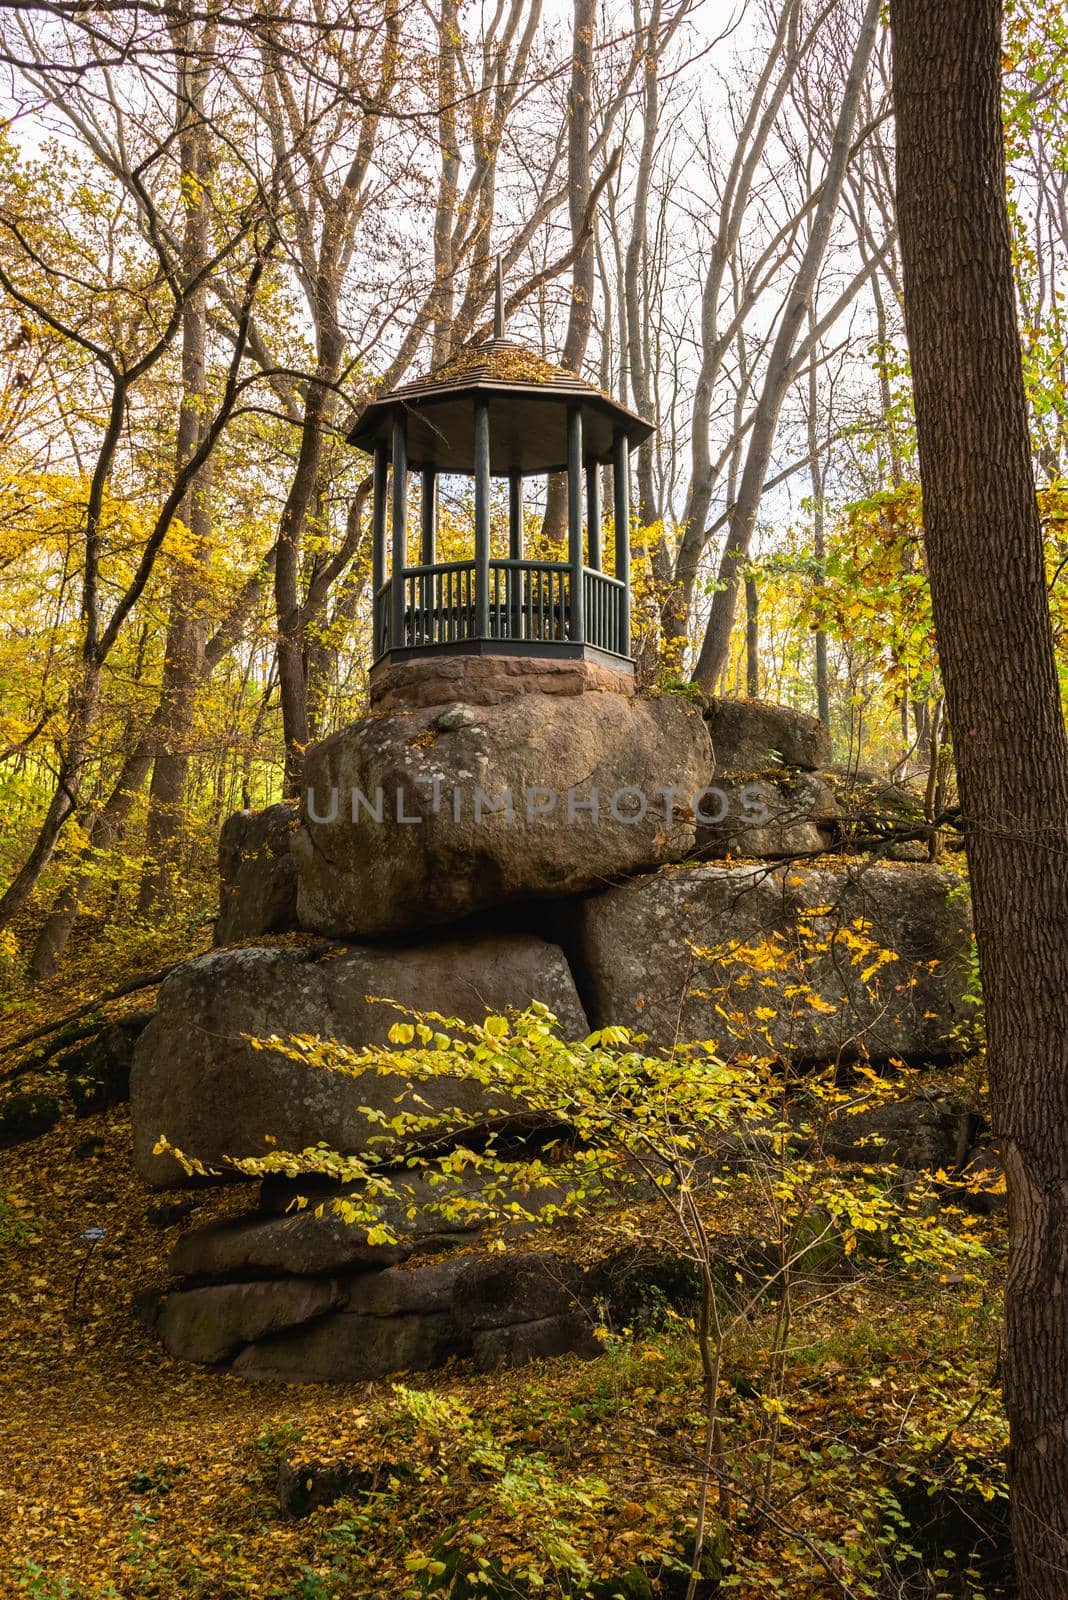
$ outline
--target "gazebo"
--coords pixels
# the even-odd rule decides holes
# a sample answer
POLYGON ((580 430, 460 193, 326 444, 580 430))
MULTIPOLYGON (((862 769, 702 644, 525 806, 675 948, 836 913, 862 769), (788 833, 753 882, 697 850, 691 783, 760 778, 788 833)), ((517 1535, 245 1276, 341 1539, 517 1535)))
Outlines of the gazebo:
POLYGON ((348 440, 373 455, 373 666, 447 654, 577 658, 630 674, 629 453, 652 434, 653 426, 600 390, 505 337, 499 290, 493 338, 460 353, 425 377, 378 397, 365 407, 348 440), (523 480, 558 472, 567 474, 568 560, 534 560, 524 557, 523 480), (441 474, 465 474, 474 478, 473 556, 468 560, 437 560, 438 480, 441 474), (616 552, 614 576, 602 570, 601 467, 611 465, 616 552), (508 556, 491 553, 491 482, 494 476, 508 479, 508 556), (409 476, 421 475, 419 564, 408 565, 409 476))

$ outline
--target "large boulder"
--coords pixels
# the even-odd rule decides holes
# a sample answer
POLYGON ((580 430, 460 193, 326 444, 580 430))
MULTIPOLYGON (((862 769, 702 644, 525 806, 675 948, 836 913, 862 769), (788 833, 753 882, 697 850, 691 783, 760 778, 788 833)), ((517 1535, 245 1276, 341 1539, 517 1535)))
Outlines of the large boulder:
POLYGON ((700 707, 678 697, 636 698, 607 693, 560 697, 532 692, 495 705, 438 707, 364 718, 308 751, 302 828, 294 837, 300 924, 309 931, 365 937, 400 935, 510 903, 571 895, 688 855, 696 842, 690 804, 711 779, 711 752, 700 707))
POLYGON ((232 814, 221 828, 219 847, 220 913, 213 932, 216 946, 296 928, 296 872, 290 849, 293 832, 300 822, 295 802, 279 802, 260 812, 245 810, 232 814))
POLYGON ((840 1054, 915 1061, 946 1056, 958 1047, 957 1031, 969 1016, 971 933, 969 905, 957 874, 930 866, 872 865, 837 860, 805 865, 719 865, 667 868, 585 901, 573 953, 585 975, 584 991, 592 1025, 623 1024, 645 1033, 662 1049, 678 1039, 712 1041, 722 1055, 754 1054, 800 1061, 834 1061, 840 1054))
POLYGON ((705 859, 781 859, 825 853, 833 846, 840 809, 832 788, 815 773, 790 768, 755 778, 718 771, 697 812, 697 853, 705 859))
POLYGON ((777 766, 795 767, 804 770, 820 770, 829 762, 831 748, 829 732, 817 718, 783 705, 751 699, 714 699, 708 701, 705 716, 713 746, 717 771, 758 772, 777 766))
MULTIPOLYGON (((436 940, 414 947, 319 946, 314 948, 251 946, 207 954, 181 966, 161 985, 157 1014, 138 1041, 131 1083, 135 1167, 153 1186, 164 1187, 188 1180, 175 1158, 152 1151, 160 1135, 209 1168, 223 1168, 228 1157, 260 1156, 273 1148, 297 1150, 322 1143, 349 1155, 365 1149, 378 1130, 361 1112, 361 1105, 392 1111, 404 1086, 401 1078, 372 1074, 357 1079, 295 1062, 279 1052, 255 1049, 247 1040, 306 1033, 356 1046, 385 1043, 398 1012, 368 997, 382 997, 418 1011, 435 1011, 470 1021, 539 1001, 552 1009, 568 1037, 583 1037, 588 1027, 568 965, 559 948, 533 936, 505 935, 436 940)), ((421 1086, 428 1103, 458 1107, 475 1124, 507 1108, 491 1105, 475 1083, 457 1080, 421 1086)))
POLYGON ((950 1168, 955 1164, 961 1142, 962 1112, 951 1100, 931 1097, 894 1100, 874 1107, 839 1114, 831 1118, 821 1141, 824 1153, 840 1160, 856 1161, 868 1165, 896 1165, 910 1170, 950 1168))

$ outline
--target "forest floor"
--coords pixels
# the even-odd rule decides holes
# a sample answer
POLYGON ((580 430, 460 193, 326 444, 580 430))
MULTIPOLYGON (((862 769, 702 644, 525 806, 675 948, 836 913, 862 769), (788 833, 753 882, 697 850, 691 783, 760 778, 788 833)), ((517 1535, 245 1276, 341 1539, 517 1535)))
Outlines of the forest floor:
MULTIPOLYGON (((165 1258, 182 1229, 247 1205, 248 1190, 208 1190, 192 1196, 191 1214, 173 1221, 131 1168, 128 1108, 121 1107, 78 1120, 69 1117, 34 1142, 0 1153, 0 1596, 61 1600, 388 1600, 417 1595, 682 1596, 687 1585, 677 1568, 694 1526, 703 1420, 701 1376, 691 1327, 671 1312, 609 1336, 598 1360, 561 1359, 487 1377, 464 1367, 353 1387, 252 1385, 228 1374, 181 1365, 166 1355, 136 1317, 135 1296, 166 1281, 165 1258), (278 1495, 282 1462, 314 1470, 335 1462, 362 1469, 347 1497, 300 1518, 286 1515, 278 1495), (107 1230, 90 1254, 85 1229, 107 1230)), ((698 1587, 703 1595, 1005 1597, 1004 1427, 996 1376, 1004 1226, 997 1216, 976 1225, 990 1255, 964 1272, 914 1274, 886 1264, 836 1275, 798 1304, 784 1371, 769 1375, 768 1350, 777 1308, 753 1319, 728 1348, 722 1402, 730 1493, 714 1494, 709 1523, 721 1579, 698 1587)))

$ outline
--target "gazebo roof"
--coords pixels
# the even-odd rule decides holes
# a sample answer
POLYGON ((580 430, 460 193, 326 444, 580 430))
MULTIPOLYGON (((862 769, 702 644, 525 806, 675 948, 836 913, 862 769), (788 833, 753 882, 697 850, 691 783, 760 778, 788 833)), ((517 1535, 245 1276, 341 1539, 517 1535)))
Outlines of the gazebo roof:
POLYGON ((576 404, 583 415, 583 461, 610 462, 615 436, 621 432, 633 450, 655 431, 652 425, 596 387, 511 340, 500 336, 459 352, 428 375, 375 398, 366 406, 349 436, 349 442, 369 452, 381 443, 391 450, 393 422, 398 411, 403 411, 407 422, 407 457, 410 468, 471 473, 474 462, 474 396, 483 395, 489 403, 490 459, 494 474, 563 472, 567 463, 567 413, 576 404))

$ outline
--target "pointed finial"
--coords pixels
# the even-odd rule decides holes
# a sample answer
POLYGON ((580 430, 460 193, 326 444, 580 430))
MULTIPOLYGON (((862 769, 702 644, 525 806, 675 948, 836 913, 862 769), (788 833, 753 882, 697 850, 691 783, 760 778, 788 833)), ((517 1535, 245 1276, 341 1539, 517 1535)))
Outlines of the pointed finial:
POLYGON ((502 256, 499 252, 496 258, 496 287, 494 321, 494 339, 504 339, 505 326, 502 256))

